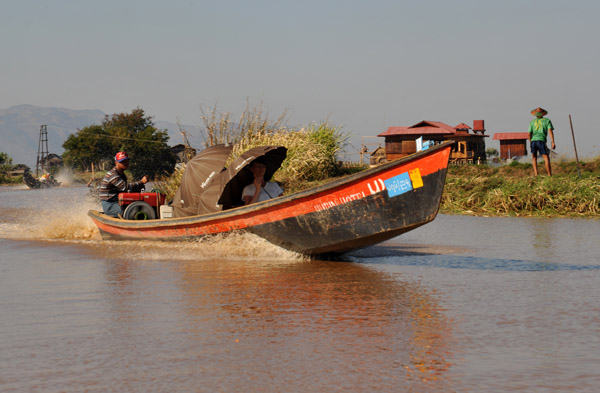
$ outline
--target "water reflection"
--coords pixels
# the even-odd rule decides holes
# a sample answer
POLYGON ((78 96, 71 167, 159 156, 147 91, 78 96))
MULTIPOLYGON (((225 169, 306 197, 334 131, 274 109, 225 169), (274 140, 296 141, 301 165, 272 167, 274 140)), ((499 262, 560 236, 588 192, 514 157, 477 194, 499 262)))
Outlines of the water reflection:
POLYGON ((459 269, 486 270, 512 272, 522 271, 527 272, 560 271, 571 271, 588 270, 593 271, 600 270, 600 265, 574 264, 529 261, 525 260, 489 258, 458 255, 439 255, 427 254, 417 255, 413 254, 409 257, 392 257, 392 256, 368 258, 349 258, 358 261, 362 264, 390 265, 399 266, 412 266, 436 268, 459 269))
POLYGON ((556 253, 554 249, 555 240, 557 235, 554 231, 555 227, 554 223, 550 220, 546 219, 533 219, 530 221, 531 229, 530 233, 531 235, 531 242, 532 248, 531 253, 532 251, 537 259, 546 260, 551 260, 556 253))
POLYGON ((183 301, 193 323, 192 327, 196 336, 206 335, 208 325, 211 332, 232 338, 230 343, 242 343, 237 349, 244 348, 249 351, 245 355, 256 359, 260 365, 267 361, 266 357, 275 356, 281 364, 289 364, 301 372, 322 374, 324 381, 346 384, 354 391, 366 382, 352 381, 353 377, 338 382, 340 367, 346 368, 344 375, 359 373, 363 378, 368 375, 384 381, 385 386, 399 386, 416 382, 443 385, 448 383, 443 376, 451 365, 451 325, 440 309, 435 295, 426 291, 416 283, 404 282, 384 273, 351 263, 316 261, 285 263, 265 263, 220 261, 218 266, 207 267, 204 263, 181 263, 183 301), (270 346, 277 348, 277 352, 267 353, 264 349, 270 346))

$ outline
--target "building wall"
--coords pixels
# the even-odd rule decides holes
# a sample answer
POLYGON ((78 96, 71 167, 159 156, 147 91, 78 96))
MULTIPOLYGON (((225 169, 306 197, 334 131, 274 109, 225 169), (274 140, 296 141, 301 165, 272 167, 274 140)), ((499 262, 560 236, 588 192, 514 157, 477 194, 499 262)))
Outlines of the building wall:
POLYGON ((412 154, 416 152, 416 143, 414 139, 406 138, 386 138, 385 143, 385 148, 386 154, 403 155, 412 154))
MULTIPOLYGON (((453 140, 457 142, 453 145, 450 157, 450 161, 467 161, 476 163, 486 161, 484 136, 468 134, 456 134, 451 136, 437 135, 432 135, 424 136, 424 140, 432 140, 438 143, 447 140, 453 140)), ((416 139, 420 136, 412 135, 405 136, 389 136, 385 137, 385 143, 386 159, 389 161, 397 159, 416 152, 416 139)))
POLYGON ((526 140, 500 140, 500 157, 503 159, 508 159, 513 157, 520 156, 519 157, 527 155, 526 140))
POLYGON ((457 141, 452 148, 450 156, 450 160, 454 162, 459 161, 465 162, 482 163, 486 162, 485 147, 485 141, 483 136, 472 136, 474 135, 465 136, 455 135, 457 136, 447 138, 457 141))

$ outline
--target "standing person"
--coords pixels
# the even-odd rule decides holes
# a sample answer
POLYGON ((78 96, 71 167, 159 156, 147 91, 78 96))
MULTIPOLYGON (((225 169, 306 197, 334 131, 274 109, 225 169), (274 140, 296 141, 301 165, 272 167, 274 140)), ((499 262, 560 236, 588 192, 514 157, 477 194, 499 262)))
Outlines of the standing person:
POLYGON ((117 217, 121 212, 121 208, 118 203, 118 194, 126 192, 139 192, 148 181, 147 176, 144 176, 140 181, 132 183, 127 183, 127 178, 124 172, 129 166, 130 160, 126 152, 118 152, 115 157, 115 167, 106 173, 101 183, 99 192, 103 210, 106 215, 113 217, 117 217))
POLYGON ((250 164, 249 168, 254 177, 254 181, 243 189, 242 195, 242 199, 245 205, 268 200, 282 195, 283 191, 279 185, 275 182, 267 181, 264 178, 267 166, 264 160, 259 157, 250 164))
POLYGON ((553 132, 554 128, 550 119, 544 117, 548 112, 540 107, 538 107, 530 112, 537 118, 530 122, 529 129, 529 133, 530 147, 532 155, 534 176, 538 176, 537 159, 538 151, 544 160, 546 170, 548 175, 552 176, 550 159, 549 154, 549 150, 546 144, 548 135, 550 135, 552 149, 554 150, 556 145, 555 144, 553 132))

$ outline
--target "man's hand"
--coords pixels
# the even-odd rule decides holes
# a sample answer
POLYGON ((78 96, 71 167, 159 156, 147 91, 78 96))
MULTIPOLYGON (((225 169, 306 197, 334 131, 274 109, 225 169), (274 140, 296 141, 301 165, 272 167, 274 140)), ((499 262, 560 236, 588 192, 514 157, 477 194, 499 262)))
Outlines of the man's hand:
POLYGON ((551 147, 552 145, 552 150, 554 150, 556 145, 555 146, 554 138, 555 140, 553 130, 551 127, 548 131, 548 135, 550 136, 550 140, 552 141, 551 147))

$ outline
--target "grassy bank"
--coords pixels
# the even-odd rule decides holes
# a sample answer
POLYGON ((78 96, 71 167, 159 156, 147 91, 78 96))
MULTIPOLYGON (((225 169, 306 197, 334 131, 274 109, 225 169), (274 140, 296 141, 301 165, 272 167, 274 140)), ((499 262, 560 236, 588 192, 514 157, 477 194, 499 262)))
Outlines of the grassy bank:
POLYGON ((540 176, 536 177, 532 175, 532 165, 515 163, 495 168, 475 165, 455 167, 449 169, 441 205, 441 212, 448 214, 466 214, 492 216, 531 216, 554 217, 600 217, 600 158, 581 163, 581 178, 577 172, 576 162, 553 162, 553 177, 546 176, 544 168, 540 165, 539 170, 540 176))
MULTIPOLYGON (((445 214, 463 214, 483 216, 546 217, 567 217, 600 218, 600 157, 581 164, 581 178, 577 173, 577 168, 575 162, 561 162, 553 163, 553 177, 547 177, 541 165, 539 169, 540 176, 533 177, 531 164, 515 164, 496 167, 481 165, 453 166, 449 168, 441 204, 440 211, 445 214)), ((283 182, 287 195, 328 182, 340 177, 332 176, 319 179, 297 177, 285 170, 280 172, 278 181, 283 182)), ((183 170, 178 170, 168 179, 156 185, 171 198, 179 184, 183 170)), ((76 180, 83 183, 90 179, 91 173, 75 175, 76 180)), ((343 176, 362 168, 347 168, 337 174, 343 176)))

